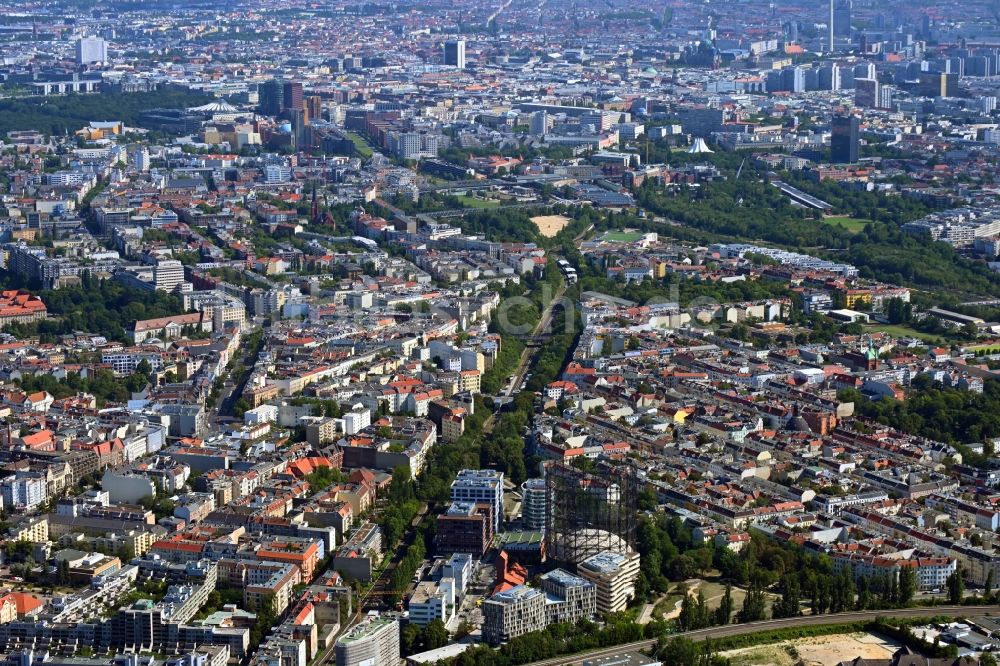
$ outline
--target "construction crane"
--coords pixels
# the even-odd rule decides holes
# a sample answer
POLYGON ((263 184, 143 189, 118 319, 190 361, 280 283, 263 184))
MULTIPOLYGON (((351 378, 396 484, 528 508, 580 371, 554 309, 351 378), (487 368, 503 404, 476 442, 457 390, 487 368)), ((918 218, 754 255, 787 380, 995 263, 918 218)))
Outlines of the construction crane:
POLYGON ((746 161, 746 158, 744 158, 740 166, 737 171, 735 178, 737 181, 740 177, 741 173, 746 161))

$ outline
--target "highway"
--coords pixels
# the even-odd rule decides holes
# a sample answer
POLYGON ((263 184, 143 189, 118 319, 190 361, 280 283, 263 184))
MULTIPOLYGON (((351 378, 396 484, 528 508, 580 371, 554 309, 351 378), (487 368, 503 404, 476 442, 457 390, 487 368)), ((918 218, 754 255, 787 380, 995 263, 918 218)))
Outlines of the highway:
MULTIPOLYGON (((862 621, 871 621, 877 618, 916 618, 942 616, 965 617, 996 614, 1000 613, 1000 606, 995 605, 987 606, 939 606, 877 611, 863 611, 777 619, 751 623, 726 625, 671 635, 686 638, 695 641, 702 641, 708 638, 715 639, 776 629, 847 623, 862 621)), ((533 662, 528 666, 570 666, 594 659, 623 653, 649 649, 655 645, 657 639, 650 639, 572 655, 533 662)), ((843 655, 844 659, 850 659, 857 655, 843 655)))

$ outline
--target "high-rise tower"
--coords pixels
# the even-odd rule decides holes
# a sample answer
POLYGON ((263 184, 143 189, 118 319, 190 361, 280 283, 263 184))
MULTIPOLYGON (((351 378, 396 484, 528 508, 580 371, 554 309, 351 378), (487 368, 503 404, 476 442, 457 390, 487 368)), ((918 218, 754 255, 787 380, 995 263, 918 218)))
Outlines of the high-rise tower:
POLYGON ((828 23, 829 43, 829 52, 833 54, 835 50, 834 45, 834 0, 829 0, 829 19, 828 23))

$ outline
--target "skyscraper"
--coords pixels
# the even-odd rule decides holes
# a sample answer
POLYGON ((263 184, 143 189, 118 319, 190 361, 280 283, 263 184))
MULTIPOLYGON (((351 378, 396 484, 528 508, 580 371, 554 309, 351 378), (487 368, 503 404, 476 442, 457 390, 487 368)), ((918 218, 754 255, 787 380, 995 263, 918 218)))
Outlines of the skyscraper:
POLYGON ((258 89, 260 110, 264 115, 277 116, 282 112, 282 94, 280 82, 272 79, 259 85, 258 89))
POLYGON ((297 82, 285 81, 282 87, 283 110, 299 110, 304 109, 303 85, 297 82))
POLYGON ((829 9, 828 32, 828 38, 829 52, 831 53, 835 52, 834 27, 834 0, 829 0, 829 9))
POLYGON ((82 65, 107 62, 108 58, 107 45, 104 39, 99 37, 87 36, 79 39, 76 44, 76 60, 77 64, 82 65))
POLYGON ((877 106, 878 108, 892 110, 893 108, 896 90, 895 86, 887 85, 880 85, 879 98, 877 106))
POLYGON ((953 97, 957 95, 958 89, 958 75, 954 73, 930 72, 923 72, 920 76, 918 91, 920 95, 931 97, 953 97))
POLYGON ((306 143, 306 135, 308 124, 308 118, 305 109, 299 108, 289 108, 284 111, 288 116, 291 122, 292 134, 292 145, 297 148, 303 147, 306 143))
POLYGON ((805 78, 805 71, 802 67, 796 66, 783 68, 781 71, 781 90, 799 93, 806 91, 805 78))
POLYGON ((869 79, 859 78, 855 80, 855 103, 858 107, 867 108, 873 108, 877 107, 880 100, 880 83, 875 79, 869 79))
POLYGON ((532 135, 541 136, 546 134, 548 130, 548 115, 546 111, 542 110, 532 113, 531 118, 530 131, 532 135))
POLYGON ((857 162, 859 155, 859 129, 860 125, 858 117, 853 115, 835 115, 832 120, 831 129, 831 162, 852 164, 857 162))
POLYGON ((144 147, 142 147, 132 153, 132 164, 135 169, 140 172, 148 172, 150 168, 150 155, 148 149, 144 147))
POLYGON ((856 65, 853 69, 855 79, 877 79, 877 71, 874 63, 867 62, 856 65))
POLYGON ((842 86, 841 71, 840 67, 836 64, 832 63, 819 68, 818 75, 818 89, 823 90, 830 90, 835 91, 840 90, 842 86))
POLYGON ((842 37, 850 37, 851 33, 852 7, 851 0, 835 0, 833 16, 834 35, 842 37))
POLYGON ((453 66, 459 69, 464 69, 466 65, 465 44, 465 40, 450 40, 445 43, 444 48, 444 64, 448 66, 453 66))
POLYGON ((308 121, 318 120, 322 120, 323 112, 323 100, 318 96, 311 96, 305 99, 305 105, 307 113, 307 117, 308 121))

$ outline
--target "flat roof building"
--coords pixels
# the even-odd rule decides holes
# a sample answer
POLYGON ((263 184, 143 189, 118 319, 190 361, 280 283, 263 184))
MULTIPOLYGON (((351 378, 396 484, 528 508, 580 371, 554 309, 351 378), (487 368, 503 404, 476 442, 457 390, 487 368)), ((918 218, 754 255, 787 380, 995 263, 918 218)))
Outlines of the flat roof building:
POLYGON ((396 619, 378 617, 354 627, 337 641, 335 650, 337 666, 397 666, 400 660, 399 625, 396 619))
POLYGON ((482 633, 484 641, 492 645, 500 644, 520 635, 544 629, 547 625, 546 608, 546 594, 541 590, 521 585, 495 595, 484 602, 482 607, 484 619, 482 633))
POLYGON ((596 585, 597 611, 603 615, 624 610, 631 599, 635 597, 635 583, 639 573, 640 556, 637 552, 631 551, 626 554, 607 552, 598 553, 581 562, 577 568, 578 574, 596 585))
POLYGON ((589 580, 561 569, 556 569, 540 576, 541 587, 546 594, 546 615, 547 623, 575 623, 582 619, 592 619, 596 612, 596 585, 589 580))
POLYGON ((503 490, 504 476, 502 472, 491 470, 467 470, 460 471, 451 486, 451 497, 452 501, 484 503, 491 505, 493 516, 493 532, 499 531, 503 513, 503 490))

